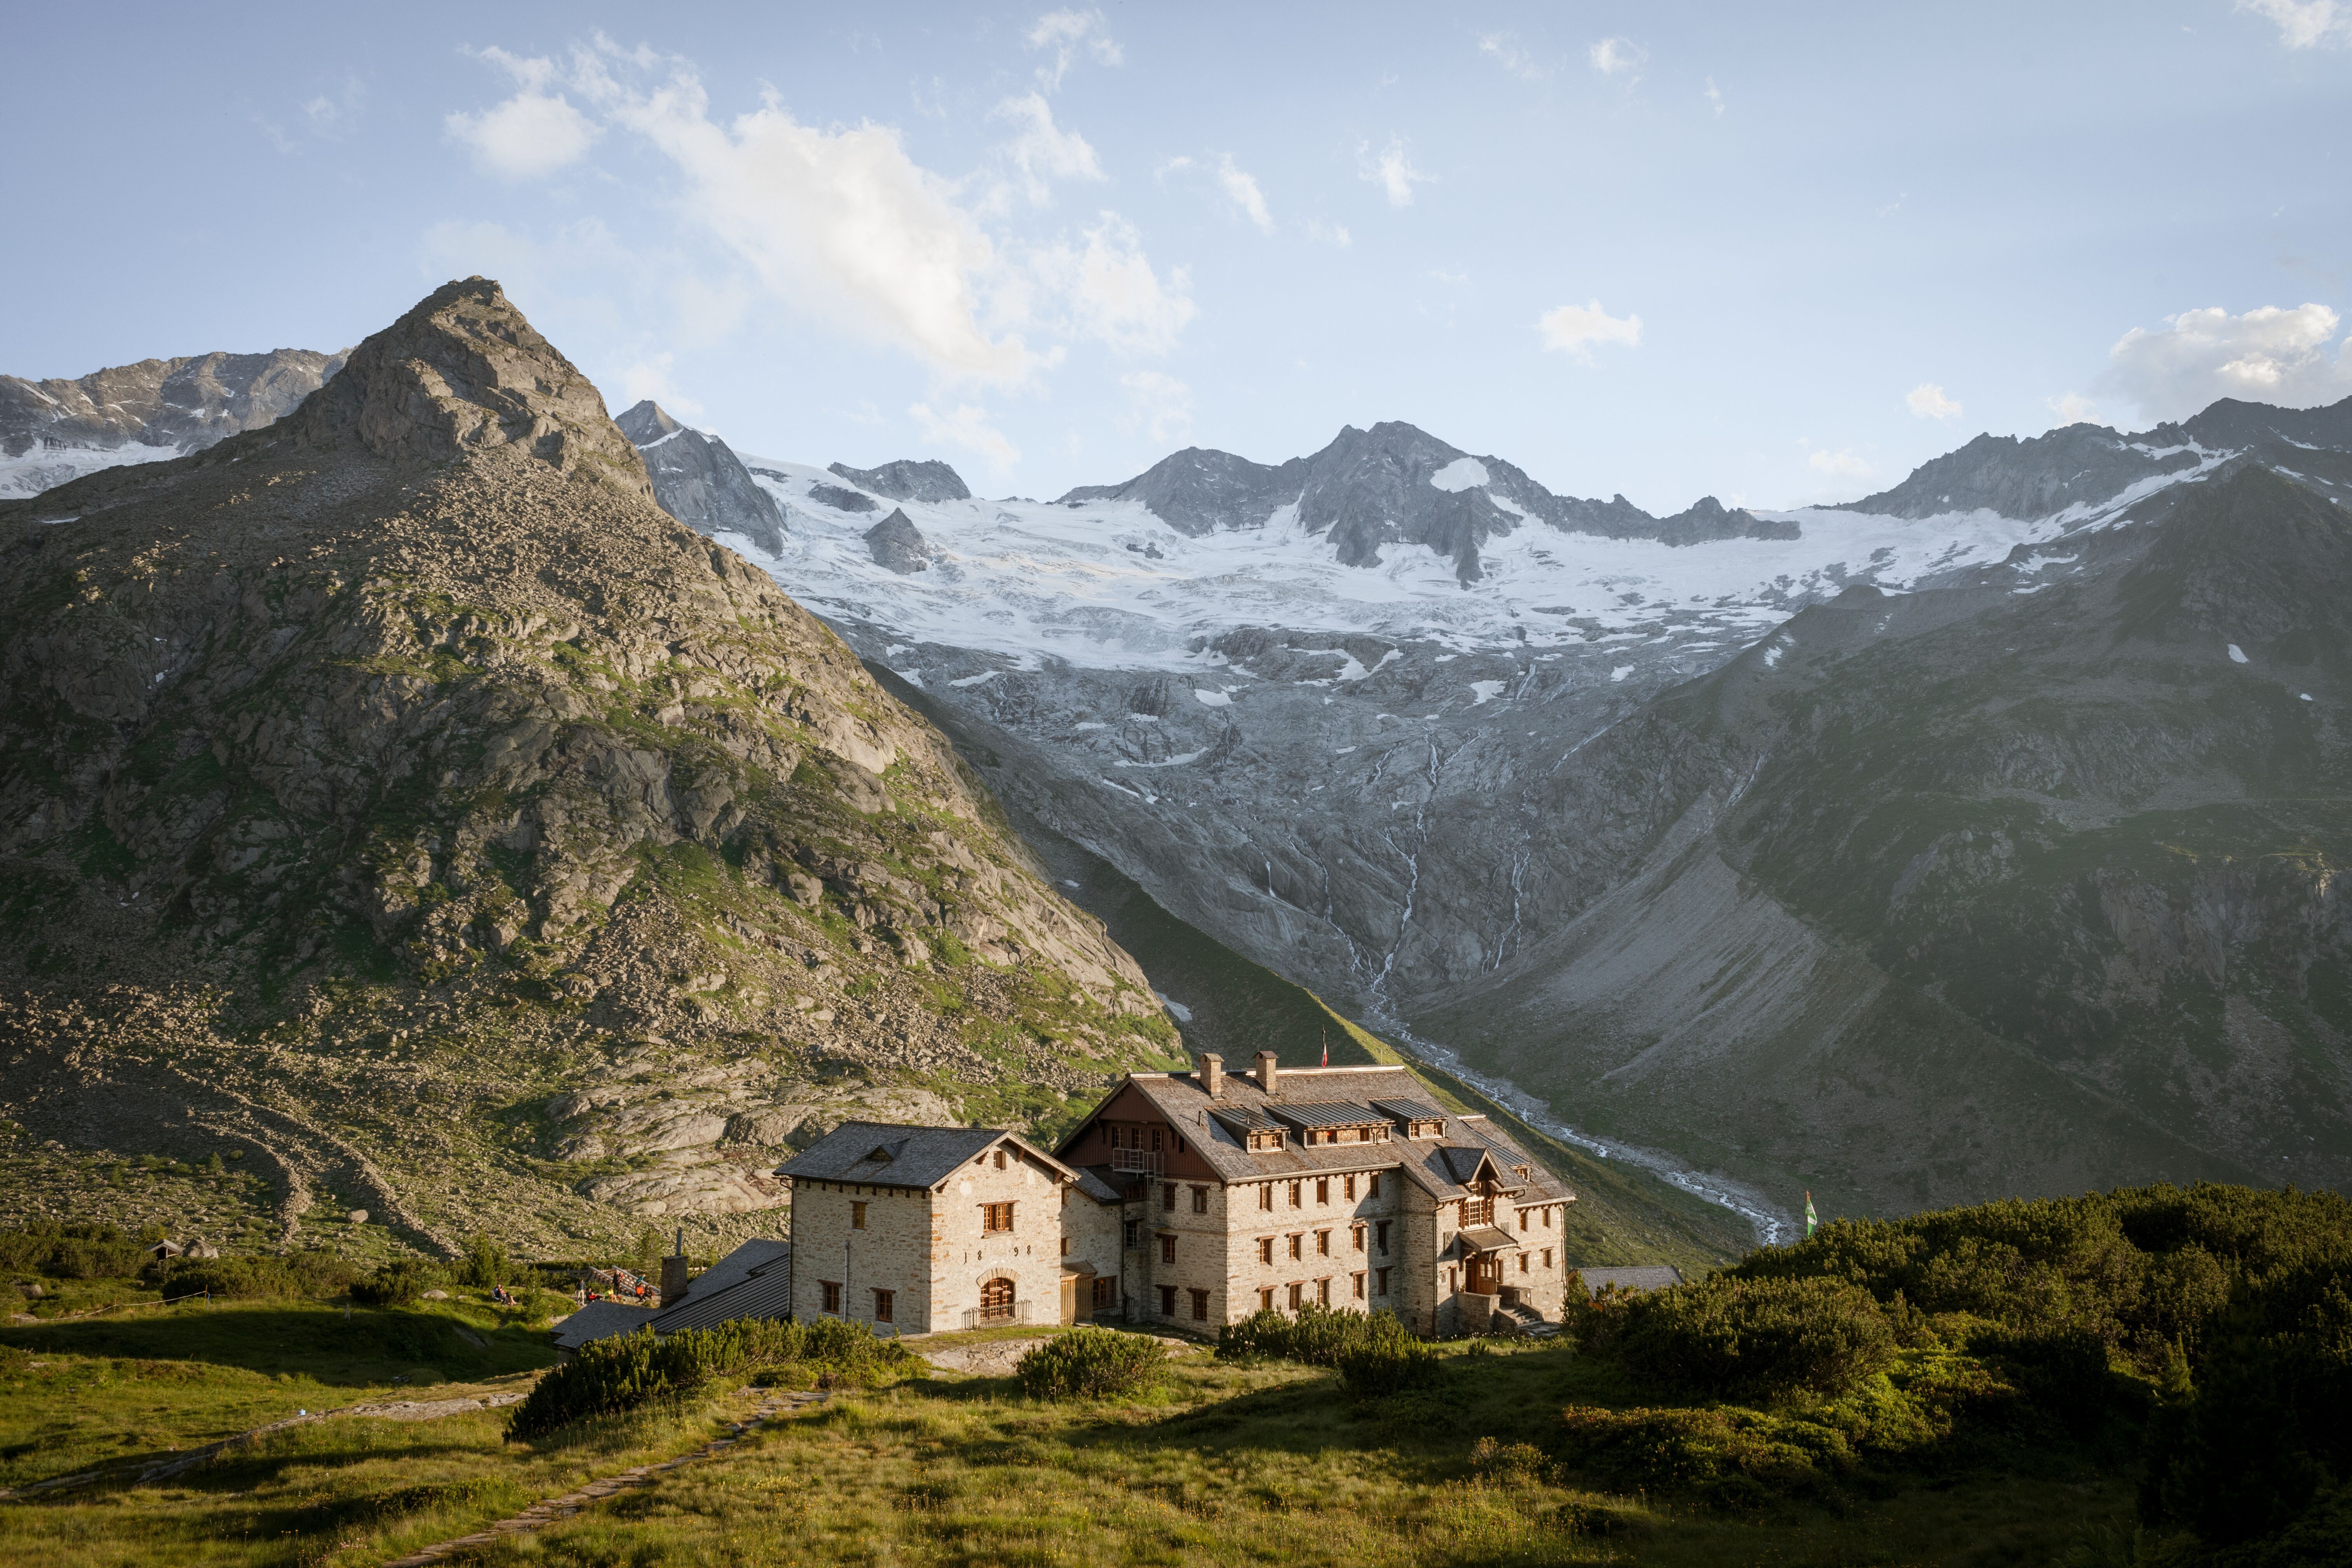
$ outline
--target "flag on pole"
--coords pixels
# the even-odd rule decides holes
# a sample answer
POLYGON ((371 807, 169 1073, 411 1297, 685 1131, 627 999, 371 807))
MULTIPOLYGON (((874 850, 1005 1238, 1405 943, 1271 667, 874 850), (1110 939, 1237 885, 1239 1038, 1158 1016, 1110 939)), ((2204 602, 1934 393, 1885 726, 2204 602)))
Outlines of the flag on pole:
POLYGON ((1810 1238, 1815 1232, 1819 1225, 1809 1189, 1805 1194, 1805 1236, 1810 1238))
POLYGON ((1328 1057, 1328 1025, 1323 1028, 1322 1038, 1321 1059, 1320 1065, 1325 1068, 1329 1067, 1328 1057))

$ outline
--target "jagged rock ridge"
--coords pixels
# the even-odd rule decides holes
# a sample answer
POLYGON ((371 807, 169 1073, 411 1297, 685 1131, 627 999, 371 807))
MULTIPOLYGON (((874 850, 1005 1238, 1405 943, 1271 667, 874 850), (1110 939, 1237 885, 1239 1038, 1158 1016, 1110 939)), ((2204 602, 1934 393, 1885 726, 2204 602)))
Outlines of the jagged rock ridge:
POLYGON ((68 1146, 204 1152, 249 1145, 279 1170, 287 1236, 326 1192, 383 1215, 410 1245, 444 1248, 477 1226, 543 1249, 625 1236, 635 1214, 690 1214, 708 1233, 774 1201, 772 1146, 851 1110, 1049 1124, 1108 1067, 1165 1060, 1174 1037, 1133 961, 1044 884, 987 794, 934 731, 884 693, 841 643, 747 563, 660 511, 638 456, 588 384, 488 281, 436 289, 286 419, 182 459, 97 474, 0 513, 0 1113, 68 1146))
POLYGON ((1659 520, 1618 496, 1605 502, 1555 496, 1516 467, 1494 457, 1475 458, 1403 422, 1387 422, 1363 431, 1348 426, 1320 452, 1272 467, 1210 448, 1186 448, 1121 485, 1076 487, 1059 499, 1065 505, 1103 500, 1134 500, 1179 531, 1197 537, 1218 530, 1261 527, 1283 509, 1294 506, 1297 524, 1329 539, 1347 565, 1375 565, 1383 544, 1402 543, 1427 548, 1453 561, 1463 582, 1479 579, 1479 546, 1532 518, 1567 531, 1687 544, 1732 537, 1794 538, 1794 525, 1725 508, 1710 496, 1675 516, 1659 520))
POLYGON ((680 424, 650 400, 644 400, 621 415, 615 422, 637 450, 654 487, 655 499, 669 513, 708 537, 730 531, 741 535, 771 557, 783 551, 784 522, 775 502, 756 483, 731 449, 719 437, 680 424))
POLYGON ((835 461, 828 470, 864 490, 896 500, 933 504, 971 499, 971 491, 953 468, 941 460, 898 459, 872 469, 858 469, 835 461))
POLYGON ((2352 449, 2352 397, 2324 408, 2295 410, 2223 398, 2189 419, 2131 436, 2087 423, 2064 426, 2034 438, 1980 435, 1957 450, 1922 465, 1899 485, 1844 505, 1846 510, 1917 519, 1984 509, 2010 518, 2037 519, 2108 499, 2149 479, 2194 472, 2236 454, 2252 454, 2274 466, 2294 469, 2302 451, 2352 449))
POLYGON ((33 380, 0 374, 0 498, 33 495, 101 467, 154 460, 203 448, 226 436, 265 426, 290 410, 340 368, 343 356, 283 349, 256 355, 215 353, 195 357, 142 361, 70 379, 33 380))

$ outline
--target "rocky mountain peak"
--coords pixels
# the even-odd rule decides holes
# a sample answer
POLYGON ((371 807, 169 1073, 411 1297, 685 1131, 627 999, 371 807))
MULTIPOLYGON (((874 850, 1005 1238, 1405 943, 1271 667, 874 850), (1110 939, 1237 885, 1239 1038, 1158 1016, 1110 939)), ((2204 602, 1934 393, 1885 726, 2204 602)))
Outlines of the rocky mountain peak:
POLYGON ((776 1203, 774 1145, 850 1115, 1047 1124, 1118 1068, 1168 1065, 1176 1039, 1136 962, 1048 886, 975 773, 757 566, 665 514, 596 393, 488 282, 445 288, 356 352, 350 366, 287 420, 185 458, 95 474, 0 510, 0 1120, 88 1148, 258 1148, 278 1171, 289 1239, 323 1190, 346 1194, 426 1250, 479 1227, 543 1249, 588 1237, 624 1241, 635 1215, 742 1215, 776 1203))
POLYGON ((827 470, 866 490, 895 500, 930 504, 971 499, 971 492, 952 467, 940 460, 898 459, 872 469, 858 469, 836 461, 827 470))
POLYGON ((618 416, 615 423, 631 442, 641 448, 687 428, 652 400, 646 399, 618 416))
POLYGON ((659 506, 705 536, 738 533, 770 556, 782 553, 785 530, 781 511, 730 447, 717 437, 681 424, 651 400, 644 400, 620 416, 617 424, 646 466, 659 506))
POLYGON ((888 570, 903 575, 928 569, 930 545, 902 509, 896 509, 866 532, 864 537, 873 560, 888 570))
POLYGON ((533 328, 491 279, 476 277, 445 285, 352 352, 341 374, 306 401, 272 436, 310 447, 355 442, 379 458, 398 462, 446 462, 472 451, 513 447, 570 476, 582 471, 651 499, 654 489, 633 445, 612 421, 594 385, 533 328))

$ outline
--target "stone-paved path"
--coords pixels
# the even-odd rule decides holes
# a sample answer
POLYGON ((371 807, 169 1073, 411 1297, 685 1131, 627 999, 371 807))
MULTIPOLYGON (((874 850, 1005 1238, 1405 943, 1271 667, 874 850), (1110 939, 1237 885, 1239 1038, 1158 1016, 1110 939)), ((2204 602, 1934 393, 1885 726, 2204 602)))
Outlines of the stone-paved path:
POLYGON ((653 1484, 668 1473, 730 1449, 745 1436, 778 1417, 794 1415, 830 1400, 829 1393, 777 1391, 745 1421, 733 1424, 729 1434, 673 1460, 640 1467, 594 1480, 572 1492, 534 1504, 521 1512, 467 1535, 436 1543, 383 1564, 382 1568, 423 1568, 459 1551, 488 1544, 503 1537, 536 1530, 579 1513, 590 1504, 653 1484))

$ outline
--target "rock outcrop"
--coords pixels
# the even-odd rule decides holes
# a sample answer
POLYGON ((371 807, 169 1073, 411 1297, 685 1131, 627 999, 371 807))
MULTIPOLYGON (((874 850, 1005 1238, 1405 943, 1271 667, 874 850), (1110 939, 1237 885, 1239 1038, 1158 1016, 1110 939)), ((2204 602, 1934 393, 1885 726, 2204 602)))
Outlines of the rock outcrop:
POLYGON ((836 461, 827 470, 845 479, 858 489, 896 500, 931 504, 971 499, 971 491, 954 469, 944 461, 898 459, 872 469, 858 469, 836 461))
POLYGON ((341 367, 342 357, 296 349, 255 354, 212 353, 195 357, 142 361, 76 378, 36 381, 0 374, 0 499, 33 495, 100 468, 159 460, 201 449, 230 435, 264 426, 291 410, 341 367))
POLYGON ((657 502, 673 516, 708 537, 733 531, 772 557, 784 549, 784 522, 777 507, 723 440, 678 423, 652 401, 643 401, 620 416, 616 422, 645 463, 657 502))
POLYGON ((528 1246, 624 1235, 623 1212, 715 1215, 777 1200, 756 1142, 879 1100, 1047 1126, 1109 1068, 1166 1060, 1175 1038, 1133 961, 1044 883, 984 790, 935 731, 881 690, 844 645, 749 563, 661 511, 640 458, 584 378, 485 279, 437 289, 287 418, 178 460, 89 476, 35 503, 0 504, 0 1114, 66 1146, 178 1149, 236 1134, 275 1151, 289 1187, 352 1194, 422 1247, 488 1226, 528 1246))
POLYGON ((929 563, 929 545, 902 509, 896 509, 863 536, 874 562, 895 574, 907 574, 926 570, 929 563))

